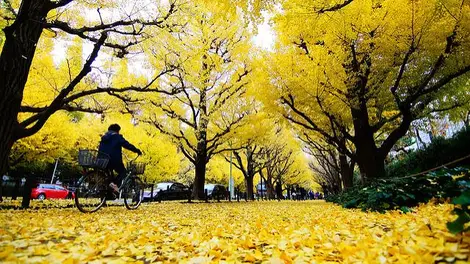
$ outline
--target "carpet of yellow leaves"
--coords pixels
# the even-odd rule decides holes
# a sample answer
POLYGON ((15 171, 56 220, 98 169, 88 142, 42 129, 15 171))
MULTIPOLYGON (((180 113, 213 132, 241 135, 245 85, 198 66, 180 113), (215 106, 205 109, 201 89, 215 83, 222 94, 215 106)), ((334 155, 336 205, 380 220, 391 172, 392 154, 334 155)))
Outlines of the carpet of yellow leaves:
MULTIPOLYGON (((254 263, 325 263, 330 262, 359 263, 433 263, 437 262, 468 263, 470 251, 470 234, 455 236, 447 232, 445 223, 452 218, 450 204, 429 204, 420 206, 414 213, 403 214, 396 211, 385 213, 367 213, 356 210, 347 210, 335 205, 319 201, 290 202, 290 201, 223 203, 201 203, 187 204, 175 202, 156 204, 143 204, 137 211, 128 211, 122 206, 107 207, 94 214, 82 214, 75 208, 61 208, 26 210, 0 210, 0 262, 23 263, 102 263, 156 262, 171 263, 204 263, 208 262, 231 263, 249 262, 254 263)), ((34 201, 33 207, 43 207, 42 203, 34 201)))

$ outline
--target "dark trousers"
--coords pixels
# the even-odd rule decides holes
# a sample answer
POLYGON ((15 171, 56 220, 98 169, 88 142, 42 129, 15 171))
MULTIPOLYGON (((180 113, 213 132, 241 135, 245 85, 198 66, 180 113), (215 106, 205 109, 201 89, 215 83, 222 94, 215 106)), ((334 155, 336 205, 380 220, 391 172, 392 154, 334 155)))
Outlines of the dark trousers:
POLYGON ((116 172, 118 176, 111 180, 111 182, 115 183, 118 187, 120 187, 123 179, 125 178, 126 174, 126 170, 124 165, 121 161, 121 163, 111 164, 110 165, 108 168, 111 170, 116 172))

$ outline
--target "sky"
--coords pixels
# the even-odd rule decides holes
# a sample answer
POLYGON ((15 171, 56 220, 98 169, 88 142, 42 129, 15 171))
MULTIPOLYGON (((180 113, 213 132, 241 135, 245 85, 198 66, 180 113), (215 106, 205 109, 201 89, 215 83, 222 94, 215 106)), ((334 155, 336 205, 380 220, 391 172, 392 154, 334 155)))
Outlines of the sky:
MULTIPOLYGON (((258 25, 258 30, 257 35, 251 38, 255 45, 265 50, 271 51, 274 49, 275 35, 274 31, 269 23, 270 16, 264 15, 263 23, 258 25)), ((61 40, 56 40, 54 46, 52 53, 54 62, 57 66, 66 58, 67 46, 67 41, 61 40)), ((147 71, 143 65, 145 60, 142 57, 142 63, 137 63, 135 59, 132 66, 134 74, 142 74, 150 79, 152 76, 152 71, 147 71)), ((89 42, 84 42, 83 51, 83 59, 86 60, 93 48, 93 44, 89 42)), ((103 63, 103 59, 106 60, 110 58, 108 57, 106 58, 102 57, 96 60, 93 65, 99 67, 99 64, 103 63)))
MULTIPOLYGON (((275 39, 275 35, 273 30, 266 19, 262 24, 258 25, 258 34, 252 38, 255 45, 266 50, 272 50, 274 46, 275 39)), ((67 42, 60 40, 56 40, 54 48, 52 52, 55 64, 58 65, 64 58, 65 60, 67 42)), ((88 56, 87 54, 91 53, 93 46, 91 43, 84 43, 84 56, 88 56)))
POLYGON ((269 24, 266 18, 263 23, 258 26, 258 33, 253 39, 255 45, 267 50, 272 50, 274 46, 275 36, 274 32, 272 28, 269 24))

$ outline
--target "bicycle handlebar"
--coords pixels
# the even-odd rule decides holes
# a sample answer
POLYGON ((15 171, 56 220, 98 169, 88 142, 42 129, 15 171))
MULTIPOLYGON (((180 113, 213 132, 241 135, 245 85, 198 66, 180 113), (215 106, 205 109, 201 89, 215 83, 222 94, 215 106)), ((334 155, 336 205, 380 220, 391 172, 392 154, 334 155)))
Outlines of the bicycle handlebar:
POLYGON ((126 158, 128 162, 133 162, 138 159, 140 155, 141 156, 142 155, 135 153, 138 155, 136 157, 132 159, 127 155, 124 153, 123 154, 125 158, 126 158))

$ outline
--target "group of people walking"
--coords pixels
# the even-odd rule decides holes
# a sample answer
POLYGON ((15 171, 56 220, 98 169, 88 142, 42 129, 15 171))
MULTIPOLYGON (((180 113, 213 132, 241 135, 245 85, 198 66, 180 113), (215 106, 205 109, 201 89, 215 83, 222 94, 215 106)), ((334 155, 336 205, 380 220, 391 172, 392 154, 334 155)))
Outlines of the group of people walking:
POLYGON ((297 186, 296 187, 292 187, 287 189, 287 199, 296 200, 314 200, 323 199, 323 195, 322 194, 318 192, 314 192, 311 190, 307 191, 305 188, 297 186))

